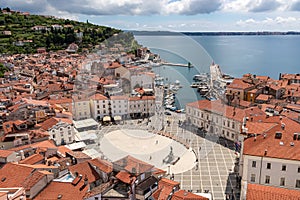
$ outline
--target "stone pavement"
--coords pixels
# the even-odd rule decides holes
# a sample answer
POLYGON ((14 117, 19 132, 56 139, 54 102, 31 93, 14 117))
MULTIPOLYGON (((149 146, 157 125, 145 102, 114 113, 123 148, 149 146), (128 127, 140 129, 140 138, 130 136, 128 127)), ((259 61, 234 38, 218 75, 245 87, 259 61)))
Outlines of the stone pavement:
MULTIPOLYGON (((233 199, 239 199, 239 191, 236 187, 236 175, 233 170, 236 159, 235 153, 233 149, 233 144, 221 138, 205 135, 197 132, 197 129, 191 126, 185 126, 179 125, 179 121, 183 122, 185 118, 185 114, 175 113, 171 115, 165 115, 163 108, 158 104, 163 100, 160 95, 156 100, 158 105, 156 109, 156 115, 150 118, 148 123, 147 118, 138 124, 138 120, 128 120, 121 124, 101 127, 103 128, 97 132, 97 140, 93 143, 89 144, 87 148, 93 148, 101 154, 107 148, 111 151, 119 152, 114 155, 115 157, 124 155, 129 153, 133 156, 138 156, 138 154, 131 154, 133 150, 123 150, 124 146, 129 145, 132 141, 130 137, 124 138, 119 142, 112 140, 115 136, 107 140, 111 132, 124 129, 135 130, 143 130, 152 132, 160 132, 161 135, 167 135, 172 138, 187 146, 185 153, 191 153, 196 157, 183 157, 178 161, 177 165, 171 167, 166 170, 169 174, 169 179, 174 172, 174 180, 180 182, 180 188, 194 192, 203 192, 207 189, 212 195, 214 200, 222 200, 226 198, 226 194, 230 194, 233 199), (111 142, 115 142, 114 146, 119 146, 119 151, 111 147, 103 147, 111 142), (185 166, 186 162, 192 158, 194 164, 185 166)), ((152 164, 156 164, 160 162, 170 149, 162 148, 158 151, 159 148, 155 150, 155 138, 150 145, 152 151, 140 154, 140 159, 144 160, 152 164), (150 154, 156 152, 162 151, 164 156, 158 154, 150 158, 150 154)), ((170 141, 160 138, 159 142, 165 142, 168 147, 170 141)), ((165 137, 156 135, 155 137, 165 137)), ((109 160, 107 157, 102 157, 109 160)))

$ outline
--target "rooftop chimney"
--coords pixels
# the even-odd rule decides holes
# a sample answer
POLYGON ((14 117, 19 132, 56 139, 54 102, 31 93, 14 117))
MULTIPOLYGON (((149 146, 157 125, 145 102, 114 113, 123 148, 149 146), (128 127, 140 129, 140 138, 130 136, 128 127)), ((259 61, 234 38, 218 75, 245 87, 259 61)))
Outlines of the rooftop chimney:
POLYGON ((285 124, 283 123, 281 123, 281 129, 284 130, 285 128, 285 124))
POLYGON ((86 174, 84 180, 84 185, 88 185, 88 179, 86 174))
POLYGON ((267 149, 265 149, 264 156, 268 155, 267 154, 267 149))

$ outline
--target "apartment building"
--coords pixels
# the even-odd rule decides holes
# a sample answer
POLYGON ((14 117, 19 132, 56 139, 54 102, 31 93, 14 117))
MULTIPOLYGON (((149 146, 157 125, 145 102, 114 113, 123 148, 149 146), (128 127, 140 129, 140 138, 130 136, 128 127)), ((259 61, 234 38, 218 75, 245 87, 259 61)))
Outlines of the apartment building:
POLYGON ((299 134, 300 127, 299 123, 286 117, 280 117, 279 116, 266 118, 265 122, 273 123, 275 122, 278 124, 263 134, 248 138, 244 141, 242 157, 240 159, 240 175, 242 178, 242 194, 245 194, 247 184, 256 184, 269 186, 289 189, 296 190, 300 190, 300 132, 299 134))
POLYGON ((187 122, 193 125, 210 133, 217 134, 215 135, 221 136, 229 140, 234 141, 240 140, 242 127, 243 123, 245 117, 253 115, 265 115, 261 110, 256 107, 252 108, 242 109, 226 105, 219 101, 200 100, 200 101, 193 102, 186 105, 186 116, 187 122))

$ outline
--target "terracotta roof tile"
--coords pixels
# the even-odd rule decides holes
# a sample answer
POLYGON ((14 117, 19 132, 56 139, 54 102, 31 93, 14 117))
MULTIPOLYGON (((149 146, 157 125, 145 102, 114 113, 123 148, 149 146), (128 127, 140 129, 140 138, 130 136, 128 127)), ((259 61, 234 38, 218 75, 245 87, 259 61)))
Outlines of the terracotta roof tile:
POLYGON ((0 188, 3 187, 21 187, 23 186, 23 182, 27 179, 26 178, 32 174, 34 170, 32 168, 16 164, 11 163, 7 163, 4 167, 0 169, 0 188))
POLYGON ((274 187, 261 185, 255 184, 248 184, 247 187, 247 192, 246 199, 249 200, 257 200, 261 199, 266 200, 299 200, 300 198, 300 191, 298 190, 291 190, 283 188, 274 187))
POLYGON ((32 165, 40 162, 44 160, 44 156, 43 156, 39 154, 34 154, 18 162, 21 164, 28 164, 32 165))
POLYGON ((71 120, 67 118, 57 118, 53 117, 51 118, 50 118, 46 120, 42 123, 40 124, 42 129, 46 131, 51 128, 55 125, 60 122, 60 121, 68 124, 72 124, 72 120, 71 120))
POLYGON ((8 150, 4 150, 0 149, 0 158, 5 158, 14 153, 14 151, 8 150))
POLYGON ((244 89, 242 90, 249 88, 253 86, 253 84, 246 83, 246 82, 241 79, 236 78, 236 80, 235 78, 231 84, 227 86, 227 88, 240 89, 244 89))
POLYGON ((35 197, 35 200, 56 199, 58 199, 58 197, 63 200, 71 200, 69 199, 76 200, 82 200, 84 196, 88 190, 89 187, 88 186, 84 186, 84 181, 82 180, 75 186, 71 184, 73 183, 57 182, 53 181, 43 190, 35 197))
POLYGON ((257 96, 256 100, 263 101, 267 101, 272 97, 269 95, 263 94, 259 94, 261 95, 257 96))
MULTIPOLYGON (((244 150, 243 154, 248 155, 269 157, 282 159, 295 160, 300 160, 300 148, 297 147, 300 145, 300 140, 293 140, 294 133, 299 133, 300 128, 300 124, 286 117, 275 116, 275 117, 264 118, 264 122, 278 123, 278 124, 266 132, 266 138, 262 135, 257 135, 256 139, 252 137, 245 140, 244 145, 244 150), (276 132, 280 132, 282 135, 281 139, 275 138, 276 132), (282 124, 284 124, 284 131, 282 128, 282 124)), ((253 118, 254 121, 257 118, 253 118)))
POLYGON ((66 157, 64 156, 66 156, 66 152, 71 152, 72 150, 64 146, 58 146, 58 152, 62 154, 62 156, 66 157))
POLYGON ((152 172, 154 168, 154 166, 128 155, 128 156, 114 162, 113 163, 115 170, 119 170, 119 171, 124 169, 125 170, 129 173, 137 175, 146 172, 152 172))
POLYGON ((259 108, 255 107, 253 107, 245 109, 236 108, 231 106, 228 106, 222 103, 218 100, 214 101, 204 100, 199 100, 199 101, 188 103, 187 106, 194 107, 203 110, 211 111, 218 114, 225 116, 230 119, 234 119, 234 120, 242 122, 244 117, 248 116, 259 115, 264 115, 265 117, 265 113, 260 110, 259 108))
POLYGON ((98 173, 96 171, 88 162, 89 161, 84 161, 86 162, 79 163, 75 165, 69 167, 69 171, 73 174, 75 174, 75 172, 82 175, 84 179, 85 175, 88 179, 89 183, 92 183, 100 179, 100 177, 98 173))
POLYGON ((24 145, 22 146, 9 149, 10 150, 14 151, 18 151, 29 148, 57 148, 56 146, 52 140, 45 140, 45 141, 34 143, 26 145, 24 145))
POLYGON ((208 198, 204 197, 188 192, 184 190, 180 190, 176 192, 175 192, 172 197, 171 200, 208 200, 208 198))
POLYGON ((94 96, 90 97, 91 99, 96 100, 107 100, 109 99, 105 96, 101 94, 95 94, 94 96))
POLYGON ((90 157, 86 154, 82 152, 78 151, 69 151, 71 152, 66 152, 66 154, 68 154, 75 158, 79 159, 80 158, 87 159, 91 159, 91 157, 90 157))
POLYGON ((25 190, 29 190, 34 186, 42 179, 47 175, 43 173, 41 173, 38 171, 34 171, 31 175, 26 178, 22 184, 25 189, 25 190))
POLYGON ((173 190, 174 187, 177 187, 179 190, 179 184, 181 183, 173 181, 169 179, 163 178, 162 178, 158 183, 159 190, 155 191, 154 197, 155 196, 156 196, 155 200, 163 200, 168 199, 168 198, 173 190))
POLYGON ((111 173, 113 171, 113 167, 112 163, 109 162, 105 160, 102 160, 98 158, 94 158, 94 159, 88 161, 90 164, 95 166, 102 171, 106 173, 111 173))
POLYGON ((109 182, 105 183, 104 183, 94 188, 85 194, 84 198, 82 199, 87 199, 91 197, 95 197, 93 196, 100 194, 110 187, 111 185, 111 183, 109 182))
POLYGON ((273 128, 279 124, 275 123, 271 123, 255 122, 249 122, 249 120, 246 124, 245 129, 246 127, 248 129, 247 133, 250 134, 261 134, 267 132, 272 128, 273 128))
POLYGON ((130 184, 131 182, 131 176, 128 172, 124 171, 121 171, 117 173, 116 178, 120 180, 125 183, 130 184))

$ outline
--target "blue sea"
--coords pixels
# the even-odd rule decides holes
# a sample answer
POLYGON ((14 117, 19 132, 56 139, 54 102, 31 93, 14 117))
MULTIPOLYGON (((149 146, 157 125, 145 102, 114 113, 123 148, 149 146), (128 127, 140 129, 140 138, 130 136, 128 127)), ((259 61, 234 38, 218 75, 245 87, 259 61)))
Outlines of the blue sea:
POLYGON ((153 53, 158 53, 163 60, 176 63, 191 63, 196 67, 189 69, 187 68, 167 66, 155 68, 154 71, 162 76, 167 77, 169 82, 174 82, 178 80, 185 86, 178 93, 179 104, 183 107, 186 103, 194 101, 200 98, 195 89, 190 88, 189 85, 193 82, 192 78, 196 74, 204 72, 209 72, 209 65, 213 62, 220 65, 223 72, 236 77, 240 77, 244 74, 249 73, 270 76, 271 78, 278 79, 280 73, 300 73, 300 36, 296 35, 282 36, 284 35, 268 36, 191 36, 178 35, 174 36, 135 36, 138 42, 144 46, 148 47, 153 53))

